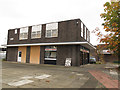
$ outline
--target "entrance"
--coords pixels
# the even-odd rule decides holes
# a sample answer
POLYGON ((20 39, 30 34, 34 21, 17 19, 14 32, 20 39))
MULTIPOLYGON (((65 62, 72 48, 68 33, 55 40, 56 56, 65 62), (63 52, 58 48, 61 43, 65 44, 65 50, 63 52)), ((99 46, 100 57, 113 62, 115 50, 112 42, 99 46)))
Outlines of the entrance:
POLYGON ((20 51, 18 51, 18 62, 21 62, 21 58, 22 52, 20 51))

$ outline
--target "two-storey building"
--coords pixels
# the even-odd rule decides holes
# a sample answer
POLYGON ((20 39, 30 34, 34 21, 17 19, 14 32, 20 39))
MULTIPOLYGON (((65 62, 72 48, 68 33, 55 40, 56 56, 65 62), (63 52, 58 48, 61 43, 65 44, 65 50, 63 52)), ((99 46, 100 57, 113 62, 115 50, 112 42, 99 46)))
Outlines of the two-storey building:
POLYGON ((80 65, 89 63, 89 59, 90 51, 91 49, 95 49, 90 42, 90 32, 83 22, 79 19, 73 19, 75 20, 71 20, 56 22, 44 24, 35 25, 18 28, 12 29, 11 28, 8 32, 7 51, 7 61, 12 61, 24 63, 43 64, 51 64, 64 65, 65 63, 66 58, 71 58, 71 65, 74 66, 78 66, 80 65))

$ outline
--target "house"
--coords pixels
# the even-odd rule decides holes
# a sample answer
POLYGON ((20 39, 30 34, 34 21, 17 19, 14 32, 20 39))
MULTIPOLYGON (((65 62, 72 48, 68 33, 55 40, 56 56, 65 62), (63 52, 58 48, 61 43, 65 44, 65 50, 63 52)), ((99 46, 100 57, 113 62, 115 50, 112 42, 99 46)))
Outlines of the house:
POLYGON ((73 20, 69 20, 57 22, 55 22, 43 24, 29 26, 18 28, 8 30, 7 50, 7 61, 12 61, 24 63, 41 64, 48 64, 65 65, 66 59, 72 60, 71 61, 71 65, 74 66, 80 66, 80 65, 89 63, 89 59, 90 51, 91 50, 96 48, 91 44, 90 43, 90 32, 83 22, 79 19, 75 19, 73 20))

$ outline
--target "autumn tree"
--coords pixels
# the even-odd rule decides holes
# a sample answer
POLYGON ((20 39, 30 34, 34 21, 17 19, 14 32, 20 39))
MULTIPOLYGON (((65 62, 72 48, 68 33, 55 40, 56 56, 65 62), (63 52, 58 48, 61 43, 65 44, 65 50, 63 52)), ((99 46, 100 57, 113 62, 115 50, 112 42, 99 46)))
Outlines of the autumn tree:
POLYGON ((117 53, 118 55, 119 50, 120 38, 120 10, 119 12, 120 8, 120 2, 106 2, 104 5, 105 9, 104 7, 104 13, 103 13, 100 15, 103 20, 104 18, 104 23, 101 24, 105 27, 104 28, 103 30, 105 30, 106 34, 103 34, 99 28, 96 28, 94 31, 93 29, 93 33, 97 33, 96 34, 101 43, 105 43, 105 48, 107 48, 111 50, 109 51, 114 51, 116 55, 117 53))

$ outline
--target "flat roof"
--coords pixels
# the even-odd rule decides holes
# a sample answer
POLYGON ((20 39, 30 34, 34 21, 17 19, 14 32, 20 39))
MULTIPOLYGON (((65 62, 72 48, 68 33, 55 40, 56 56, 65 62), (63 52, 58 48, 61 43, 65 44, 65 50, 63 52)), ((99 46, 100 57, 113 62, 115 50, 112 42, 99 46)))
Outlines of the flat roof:
MULTIPOLYGON (((85 24, 86 23, 83 23, 83 21, 79 18, 75 18, 77 19, 69 19, 58 21, 49 22, 38 24, 31 25, 27 26, 22 26, 18 28, 20 28, 33 26, 37 25, 41 25, 53 23, 57 23, 62 22, 74 20, 79 20, 86 26, 87 27, 85 24)), ((12 28, 14 29, 10 29, 8 30, 19 29, 17 28, 12 28)), ((86 29, 90 30, 88 28, 86 29)))
POLYGON ((81 45, 88 48, 89 49, 96 49, 93 45, 88 42, 59 42, 55 43, 38 43, 24 44, 15 44, 7 45, 5 46, 10 47, 23 46, 38 46, 38 45, 42 46, 55 45, 81 45))

